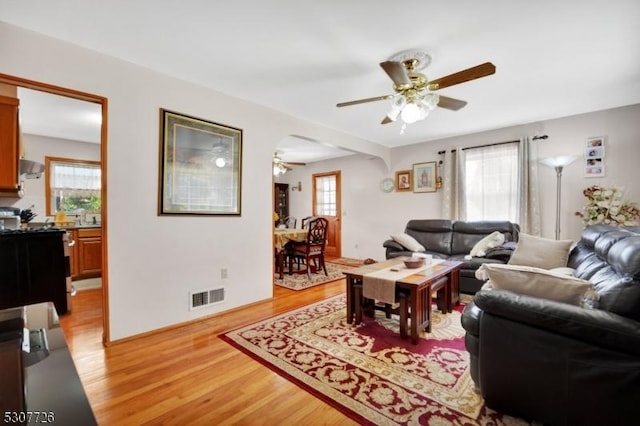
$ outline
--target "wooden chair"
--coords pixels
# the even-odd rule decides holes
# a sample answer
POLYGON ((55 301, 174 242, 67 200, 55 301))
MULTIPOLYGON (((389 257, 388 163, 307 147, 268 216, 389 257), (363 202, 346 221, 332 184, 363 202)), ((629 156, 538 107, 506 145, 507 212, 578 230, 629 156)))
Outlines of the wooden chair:
POLYGON ((328 221, 323 218, 315 218, 308 223, 309 230, 305 242, 294 245, 288 248, 289 252, 287 255, 289 262, 289 273, 293 273, 293 262, 298 263, 298 269, 300 269, 300 262, 305 263, 307 268, 307 274, 309 281, 311 278, 311 261, 313 260, 316 271, 319 271, 321 267, 328 277, 325 262, 324 255, 326 243, 326 238, 328 225, 328 221))
POLYGON ((297 224, 297 218, 293 216, 287 216, 283 221, 283 222, 287 228, 291 229, 295 229, 297 224))
POLYGON ((303 218, 301 221, 301 225, 302 229, 308 229, 309 222, 314 219, 316 219, 312 216, 310 216, 303 218))

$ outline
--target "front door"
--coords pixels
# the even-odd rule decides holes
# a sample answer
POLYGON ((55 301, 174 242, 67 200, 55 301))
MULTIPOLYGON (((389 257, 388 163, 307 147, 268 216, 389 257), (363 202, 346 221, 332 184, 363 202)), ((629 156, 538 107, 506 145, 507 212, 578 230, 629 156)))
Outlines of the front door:
POLYGON ((340 224, 341 214, 341 176, 340 171, 333 171, 331 172, 312 174, 313 188, 313 204, 312 208, 313 216, 325 218, 328 222, 327 241, 325 249, 326 256, 333 257, 341 257, 341 228, 340 224))

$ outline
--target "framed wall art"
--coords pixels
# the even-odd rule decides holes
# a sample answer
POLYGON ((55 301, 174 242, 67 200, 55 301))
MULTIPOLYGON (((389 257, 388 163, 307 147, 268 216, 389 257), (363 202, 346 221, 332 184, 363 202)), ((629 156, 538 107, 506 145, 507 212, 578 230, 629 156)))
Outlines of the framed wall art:
POLYGON ((413 165, 413 192, 417 193, 426 192, 436 192, 437 170, 437 165, 435 161, 431 162, 419 163, 413 165))
POLYGON ((395 176, 395 187, 397 192, 406 192, 412 190, 412 170, 402 170, 400 171, 396 171, 395 176))
POLYGON ((605 137, 595 137, 586 139, 584 154, 584 173, 585 177, 603 177, 605 174, 605 166, 604 162, 605 156, 605 137))
POLYGON ((173 112, 160 108, 159 210, 158 215, 241 215, 242 142, 242 130, 213 122, 173 112))

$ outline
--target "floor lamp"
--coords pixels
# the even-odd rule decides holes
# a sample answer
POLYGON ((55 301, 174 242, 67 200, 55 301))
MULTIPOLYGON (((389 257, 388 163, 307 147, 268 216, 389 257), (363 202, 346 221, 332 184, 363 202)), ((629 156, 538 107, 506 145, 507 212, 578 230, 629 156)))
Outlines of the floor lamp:
POLYGON ((540 160, 541 163, 547 166, 555 169, 557 178, 557 192, 556 215, 556 220, 555 237, 558 241, 560 237, 560 222, 561 200, 561 179, 563 168, 571 164, 576 160, 576 156, 558 156, 540 160))

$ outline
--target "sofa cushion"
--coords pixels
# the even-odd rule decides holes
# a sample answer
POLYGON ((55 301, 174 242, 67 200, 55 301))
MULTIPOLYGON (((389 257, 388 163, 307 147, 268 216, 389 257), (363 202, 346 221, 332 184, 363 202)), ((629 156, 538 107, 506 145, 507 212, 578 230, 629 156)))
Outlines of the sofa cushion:
POLYGON ((504 243, 505 239, 504 235, 497 231, 494 232, 483 238, 475 244, 471 250, 469 255, 465 258, 471 259, 473 257, 485 257, 488 250, 499 246, 504 243))
POLYGON ((504 237, 504 241, 518 241, 519 226, 507 221, 472 221, 468 222, 462 221, 457 221, 453 223, 453 233, 451 245, 451 254, 457 254, 462 253, 469 254, 473 247, 482 239, 496 231, 501 233, 504 237))
POLYGON ((412 252, 425 251, 425 247, 416 240, 416 239, 409 235, 404 233, 399 234, 395 234, 391 235, 391 238, 398 243, 412 252))
POLYGON ((572 243, 574 243, 570 240, 555 240, 538 237, 526 234, 520 234, 519 242, 513 254, 508 263, 512 265, 530 266, 545 269, 549 269, 567 266, 568 259, 572 243))
POLYGON ((547 299, 579 306, 583 305, 585 298, 598 299, 591 282, 561 273, 553 272, 544 269, 526 266, 497 264, 483 264, 479 270, 478 275, 485 271, 493 288, 507 290, 517 293, 547 299))
POLYGON ((451 254, 451 249, 453 229, 453 221, 449 220, 435 220, 426 219, 422 220, 411 220, 406 224, 405 233, 413 237, 429 251, 441 253, 447 256, 451 254))

